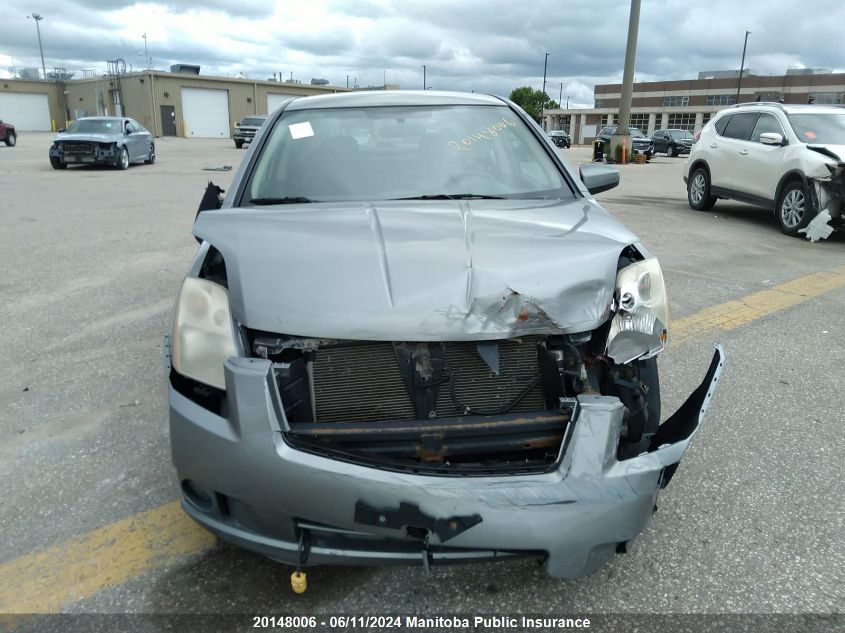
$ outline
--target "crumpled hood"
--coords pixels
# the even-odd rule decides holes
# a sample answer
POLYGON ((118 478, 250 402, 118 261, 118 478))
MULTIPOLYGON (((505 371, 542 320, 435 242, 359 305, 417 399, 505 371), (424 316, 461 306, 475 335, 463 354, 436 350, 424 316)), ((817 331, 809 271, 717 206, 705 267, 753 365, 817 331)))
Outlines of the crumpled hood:
POLYGON ((193 232, 222 252, 226 265, 233 317, 250 328, 292 335, 327 338, 420 341, 498 339, 527 334, 588 331, 606 321, 614 289, 618 256, 623 248, 638 241, 623 225, 591 200, 578 199, 571 201, 517 201, 401 201, 378 203, 331 203, 222 209, 200 213, 193 232))
POLYGON ((104 143, 116 142, 122 135, 118 134, 78 133, 80 134, 66 134, 62 133, 54 137, 53 142, 72 141, 80 141, 104 143))

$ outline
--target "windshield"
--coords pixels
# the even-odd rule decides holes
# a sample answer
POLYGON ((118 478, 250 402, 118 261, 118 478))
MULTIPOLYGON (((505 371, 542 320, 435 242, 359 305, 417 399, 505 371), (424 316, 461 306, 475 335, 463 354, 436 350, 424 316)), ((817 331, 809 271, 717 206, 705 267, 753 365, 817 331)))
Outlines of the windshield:
POLYGON ((264 124, 265 118, 259 118, 253 117, 251 118, 246 118, 241 122, 240 126, 250 126, 259 127, 264 124))
POLYGON ((274 204, 331 201, 480 197, 570 199, 574 195, 543 145, 507 106, 413 106, 321 109, 288 112, 276 122, 260 155, 245 191, 245 203, 274 204))
POLYGON ((691 133, 687 131, 679 130, 674 130, 670 132, 671 137, 676 140, 687 139, 692 139, 693 137, 691 133))
POLYGON ((812 144, 824 144, 845 145, 845 114, 789 114, 788 118, 796 135, 801 142, 812 144))
POLYGON ((100 134, 121 133, 122 122, 119 120, 79 120, 71 124, 67 131, 69 133, 91 133, 100 134))

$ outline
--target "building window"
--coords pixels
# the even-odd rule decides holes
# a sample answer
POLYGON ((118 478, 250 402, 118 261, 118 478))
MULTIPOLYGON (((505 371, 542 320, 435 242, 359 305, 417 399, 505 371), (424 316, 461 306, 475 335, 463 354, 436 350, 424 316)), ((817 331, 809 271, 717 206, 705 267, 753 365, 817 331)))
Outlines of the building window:
POLYGON ((735 95, 725 94, 721 94, 717 95, 708 95, 706 99, 706 106, 722 106, 733 105, 736 103, 736 99, 735 95))
POLYGON ((607 115, 603 115, 601 120, 602 122, 602 126, 613 125, 618 123, 618 115, 612 114, 607 115))
POLYGON ((639 128, 644 134, 648 134, 648 127, 649 113, 630 113, 629 127, 639 128))
POLYGON ((689 106, 689 96, 665 96, 663 99, 663 107, 672 107, 689 106))
POLYGON ((703 113, 702 125, 704 125, 709 121, 711 117, 711 113, 710 112, 707 112, 703 113))
POLYGON ((668 117, 668 127, 671 129, 678 129, 687 130, 691 132, 694 131, 695 117, 695 113, 670 113, 668 117))
POLYGON ((845 103, 843 99, 845 93, 841 92, 815 92, 809 94, 808 102, 818 105, 825 104, 841 104, 845 103))
POLYGON ((600 99, 596 98, 595 101, 594 107, 597 108, 603 108, 604 106, 604 99, 600 99))
POLYGON ((771 91, 759 91, 755 93, 755 102, 778 102, 783 98, 783 94, 781 92, 771 91))

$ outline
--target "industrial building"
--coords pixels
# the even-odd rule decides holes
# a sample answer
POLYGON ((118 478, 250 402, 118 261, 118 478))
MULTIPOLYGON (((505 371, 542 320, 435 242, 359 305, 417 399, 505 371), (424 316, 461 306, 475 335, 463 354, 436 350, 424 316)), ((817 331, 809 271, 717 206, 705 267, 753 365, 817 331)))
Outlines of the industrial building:
MULTIPOLYGON (((638 128, 649 136, 657 129, 673 128, 694 131, 699 129, 719 110, 736 103, 739 71, 703 71, 696 80, 641 82, 633 84, 630 126, 638 128)), ((835 73, 821 69, 795 69, 778 76, 764 76, 745 71, 742 77, 739 102, 778 101, 782 99, 784 103, 845 104, 845 73, 835 73)), ((622 89, 621 84, 601 84, 594 87, 594 107, 589 109, 549 109, 544 112, 544 127, 548 130, 563 129, 570 133, 574 144, 590 143, 602 126, 617 123, 622 89)))
POLYGON ((66 81, 38 81, 18 79, 0 79, 0 120, 8 120, 20 131, 53 131, 66 126, 68 122, 84 116, 111 115, 120 114, 134 118, 157 136, 228 138, 235 124, 247 115, 272 113, 287 97, 315 95, 349 91, 351 88, 328 85, 321 80, 308 84, 298 82, 203 76, 198 74, 199 67, 181 65, 173 68, 183 72, 168 72, 153 70, 124 73, 110 73, 102 76, 66 81))

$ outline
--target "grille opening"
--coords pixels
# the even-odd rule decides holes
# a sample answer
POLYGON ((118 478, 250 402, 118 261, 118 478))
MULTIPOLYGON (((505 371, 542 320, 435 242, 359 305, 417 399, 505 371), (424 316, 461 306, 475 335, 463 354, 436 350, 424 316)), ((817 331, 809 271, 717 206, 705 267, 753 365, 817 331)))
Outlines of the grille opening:
POLYGON ((417 472, 482 474, 487 472, 545 470, 556 462, 573 412, 559 408, 560 389, 543 379, 540 359, 546 351, 544 337, 523 337, 501 341, 426 343, 351 341, 316 341, 250 332, 252 348, 258 355, 276 362, 276 374, 283 407, 290 429, 285 438, 293 446, 332 457, 389 469, 409 469, 417 472))

